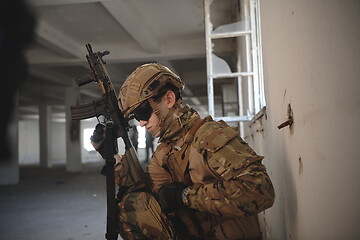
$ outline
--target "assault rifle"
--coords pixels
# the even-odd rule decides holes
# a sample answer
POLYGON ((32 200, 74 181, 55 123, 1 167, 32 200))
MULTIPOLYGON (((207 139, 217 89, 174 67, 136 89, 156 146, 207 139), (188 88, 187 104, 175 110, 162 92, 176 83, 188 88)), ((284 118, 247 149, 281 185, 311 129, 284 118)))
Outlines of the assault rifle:
POLYGON ((117 153, 117 138, 122 137, 125 147, 125 159, 128 163, 130 176, 134 183, 130 191, 136 191, 147 188, 144 172, 140 164, 136 153, 129 138, 128 132, 130 128, 128 123, 129 119, 126 119, 118 107, 118 100, 112 83, 105 67, 106 62, 102 58, 110 53, 109 51, 99 52, 93 52, 92 48, 90 44, 85 44, 89 55, 86 55, 91 71, 86 75, 75 80, 79 87, 94 82, 98 84, 102 94, 101 98, 94 100, 89 103, 77 106, 71 106, 71 116, 73 120, 79 120, 103 116, 106 124, 106 135, 104 143, 104 154, 102 154, 106 162, 102 172, 106 176, 107 194, 107 232, 105 236, 107 240, 117 240, 118 236, 118 220, 115 196, 115 189, 114 168, 115 160, 113 156, 117 153))

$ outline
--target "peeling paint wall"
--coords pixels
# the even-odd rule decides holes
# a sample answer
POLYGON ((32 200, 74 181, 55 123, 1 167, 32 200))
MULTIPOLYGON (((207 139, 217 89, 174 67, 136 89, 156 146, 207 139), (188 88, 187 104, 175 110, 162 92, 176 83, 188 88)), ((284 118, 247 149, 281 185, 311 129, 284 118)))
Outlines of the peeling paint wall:
POLYGON ((305 1, 285 0, 274 0, 272 1, 261 1, 261 14, 265 89, 267 106, 266 115, 250 126, 246 139, 259 153, 265 156, 264 162, 272 179, 276 192, 276 201, 273 207, 259 216, 267 239, 360 239, 360 229, 358 225, 360 221, 360 146, 359 142, 360 128, 360 1, 340 0, 309 0, 305 1), (279 130, 277 126, 287 120, 288 108, 289 103, 293 111, 294 123, 279 130))

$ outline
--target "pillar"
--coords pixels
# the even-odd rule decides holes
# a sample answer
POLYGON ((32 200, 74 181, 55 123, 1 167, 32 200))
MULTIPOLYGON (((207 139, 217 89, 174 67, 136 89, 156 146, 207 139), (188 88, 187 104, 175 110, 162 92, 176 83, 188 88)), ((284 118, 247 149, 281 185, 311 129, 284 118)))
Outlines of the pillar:
POLYGON ((68 87, 65 91, 65 96, 66 130, 66 170, 70 172, 76 172, 82 170, 81 147, 81 135, 80 120, 71 120, 71 115, 70 106, 74 106, 79 104, 80 93, 79 90, 74 87, 68 87))
POLYGON ((52 135, 51 137, 52 131, 52 113, 51 106, 44 104, 46 103, 41 103, 39 107, 39 126, 40 148, 40 166, 46 168, 51 167, 52 163, 52 150, 51 146, 52 142, 52 135))

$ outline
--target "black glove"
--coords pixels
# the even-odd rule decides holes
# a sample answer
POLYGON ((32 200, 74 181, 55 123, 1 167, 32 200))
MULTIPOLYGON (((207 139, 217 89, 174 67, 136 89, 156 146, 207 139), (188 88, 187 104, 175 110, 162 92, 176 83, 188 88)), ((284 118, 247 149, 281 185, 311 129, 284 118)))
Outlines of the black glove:
POLYGON ((94 131, 93 130, 93 135, 90 137, 91 143, 94 147, 96 151, 98 151, 103 158, 104 158, 103 153, 104 155, 104 148, 105 130, 105 126, 99 123, 100 124, 97 124, 94 131))
POLYGON ((162 210, 166 213, 170 213, 184 206, 184 204, 182 200, 182 192, 186 187, 184 183, 180 182, 174 182, 169 184, 168 184, 161 187, 158 192, 159 199, 159 203, 161 207, 162 210))

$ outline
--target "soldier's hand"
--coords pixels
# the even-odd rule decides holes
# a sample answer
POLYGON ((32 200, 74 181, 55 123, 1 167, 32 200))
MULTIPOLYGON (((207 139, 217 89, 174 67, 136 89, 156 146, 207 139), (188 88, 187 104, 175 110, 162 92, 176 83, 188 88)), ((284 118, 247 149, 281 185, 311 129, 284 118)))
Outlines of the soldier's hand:
POLYGON ((122 161, 122 156, 118 154, 115 154, 114 157, 116 161, 115 164, 121 163, 122 161))
POLYGON ((182 192, 186 187, 184 183, 178 182, 174 182, 169 184, 168 184, 161 187, 158 192, 159 198, 159 203, 161 207, 161 208, 165 213, 169 213, 173 212, 178 209, 183 208, 184 204, 182 200, 182 192))
POLYGON ((105 126, 99 123, 100 124, 97 124, 93 132, 93 135, 90 137, 91 143, 95 149, 97 151, 98 151, 103 158, 104 150, 105 129, 105 126))

